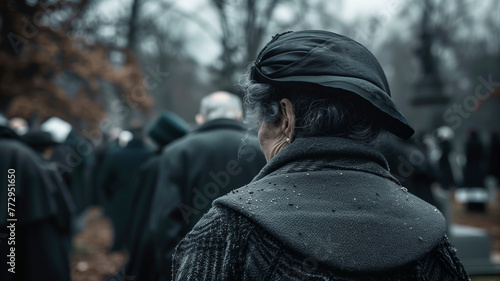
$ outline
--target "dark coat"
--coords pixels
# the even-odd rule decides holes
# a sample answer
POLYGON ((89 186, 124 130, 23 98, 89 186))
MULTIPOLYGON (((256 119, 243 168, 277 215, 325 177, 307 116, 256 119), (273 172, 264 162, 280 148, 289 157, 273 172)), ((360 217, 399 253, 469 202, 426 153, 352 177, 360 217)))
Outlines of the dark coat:
POLYGON ((89 204, 90 198, 89 187, 87 183, 86 172, 89 162, 88 151, 92 150, 90 142, 80 137, 78 133, 73 130, 68 136, 66 140, 61 144, 55 147, 51 160, 55 162, 58 170, 64 180, 66 185, 70 192, 76 205, 77 213, 81 213, 89 204))
POLYGON ((346 139, 326 138, 299 138, 280 152, 266 165, 253 182, 215 201, 211 210, 178 245, 173 260, 173 274, 176 280, 420 280, 469 280, 445 235, 445 220, 437 209, 407 192, 389 173, 387 163, 382 155, 370 147, 346 139))
POLYGON ((160 155, 155 155, 142 165, 135 180, 135 185, 138 187, 135 192, 133 206, 130 220, 132 224, 130 230, 130 237, 127 243, 127 247, 129 254, 129 258, 124 268, 126 276, 134 276, 139 280, 156 280, 158 277, 158 271, 156 267, 156 263, 151 261, 155 254, 152 234, 148 227, 148 223, 150 219, 152 202, 158 177, 160 155))
POLYGON ((141 165, 154 154, 140 139, 132 139, 125 148, 112 150, 106 157, 100 173, 99 188, 104 193, 105 207, 105 212, 110 218, 112 222, 114 231, 114 241, 111 251, 118 251, 123 249, 130 234, 132 225, 129 225, 130 208, 136 194, 136 190, 139 186, 133 184, 141 165))
POLYGON ((112 149, 112 144, 103 141, 102 143, 95 147, 92 154, 90 163, 89 172, 89 183, 90 187, 89 206, 104 206, 104 197, 101 189, 99 189, 99 179, 104 161, 106 156, 112 149))
POLYGON ((492 176, 496 176, 497 182, 500 181, 500 143, 498 137, 496 133, 492 133, 490 139, 488 158, 488 165, 487 174, 492 176))
POLYGON ((485 172, 484 165, 485 159, 483 154, 484 150, 484 146, 481 141, 478 135, 474 131, 467 140, 465 149, 466 163, 463 172, 463 186, 468 187, 484 187, 484 182, 485 172))
POLYGON ((259 147, 255 138, 248 138, 246 147, 239 156, 239 150, 246 135, 246 131, 241 122, 228 119, 216 119, 205 123, 186 136, 170 144, 163 152, 160 159, 160 172, 154 198, 150 227, 154 237, 158 268, 162 270, 162 279, 170 279, 170 271, 171 257, 175 246, 186 233, 192 228, 205 212, 209 210, 214 199, 250 182, 265 164, 265 159, 259 147))
POLYGON ((438 166, 439 168, 437 173, 438 175, 439 182, 442 187, 446 189, 451 189, 449 188, 456 186, 450 162, 449 157, 452 151, 451 142, 448 140, 443 140, 440 145, 441 147, 441 155, 438 161, 438 166))
POLYGON ((70 195, 59 176, 54 165, 46 161, 28 147, 19 141, 11 130, 0 126, 0 168, 3 172, 0 177, 4 187, 0 195, 0 280, 70 280, 69 250, 72 218, 75 214, 75 207, 70 195), (15 201, 8 200, 8 169, 14 169, 15 201), (10 247, 15 247, 15 275, 8 272, 7 256, 10 252, 10 247), (15 218, 15 245, 7 242, 7 225, 13 222, 7 220, 15 218), (10 216, 7 211, 10 206, 14 211, 14 216, 10 216), (14 204, 8 206, 8 202, 14 204))

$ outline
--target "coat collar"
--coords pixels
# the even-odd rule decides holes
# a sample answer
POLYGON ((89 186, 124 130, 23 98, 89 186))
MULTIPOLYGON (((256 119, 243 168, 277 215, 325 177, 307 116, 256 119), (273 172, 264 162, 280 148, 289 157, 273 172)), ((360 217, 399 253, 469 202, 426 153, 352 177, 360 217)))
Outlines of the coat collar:
POLYGON ((280 173, 307 171, 312 171, 326 169, 353 170, 365 172, 377 175, 388 179, 401 186, 400 182, 390 174, 388 164, 384 156, 377 150, 373 147, 344 138, 328 137, 313 137, 309 138, 299 138, 286 147, 273 158, 268 163, 254 179, 254 181, 259 180, 268 175, 280 173))
POLYGON ((137 148, 142 148, 146 147, 143 141, 139 138, 134 138, 128 142, 126 146, 126 148, 136 149, 137 148))
POLYGON ((199 126, 200 127, 195 128, 193 132, 199 132, 208 131, 216 129, 231 129, 235 130, 244 131, 245 129, 243 123, 237 120, 224 118, 219 118, 221 119, 216 119, 208 121, 199 126))

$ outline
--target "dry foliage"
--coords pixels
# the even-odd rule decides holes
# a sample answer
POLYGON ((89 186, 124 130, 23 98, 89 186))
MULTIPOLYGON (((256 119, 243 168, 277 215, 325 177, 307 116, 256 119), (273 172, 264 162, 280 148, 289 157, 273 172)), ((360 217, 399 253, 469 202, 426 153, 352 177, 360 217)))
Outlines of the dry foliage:
POLYGON ((75 23, 89 4, 89 0, 75 1, 60 0, 50 5, 39 2, 30 6, 26 1, 0 0, 0 100, 2 108, 8 117, 18 116, 27 119, 37 117, 42 121, 52 116, 57 116, 77 126, 77 128, 96 127, 101 119, 105 117, 104 100, 102 96, 104 82, 112 84, 115 93, 131 107, 137 107, 146 112, 152 107, 152 98, 143 88, 139 91, 134 89, 142 86, 143 73, 132 51, 114 46, 91 43, 82 38, 75 37, 75 23), (124 53, 125 60, 118 66, 110 61, 110 55, 112 51, 124 53), (76 83, 77 87, 64 87, 72 84, 76 83))

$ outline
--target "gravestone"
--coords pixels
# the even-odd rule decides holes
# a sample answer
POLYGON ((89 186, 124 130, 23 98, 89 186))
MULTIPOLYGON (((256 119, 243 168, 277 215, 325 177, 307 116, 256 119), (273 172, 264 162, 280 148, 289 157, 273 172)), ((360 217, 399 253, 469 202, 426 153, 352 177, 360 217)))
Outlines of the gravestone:
POLYGON ((450 191, 445 190, 439 190, 434 192, 436 202, 441 206, 436 206, 443 214, 447 223, 447 230, 448 236, 452 244, 456 247, 458 256, 469 275, 500 274, 500 265, 493 262, 491 258, 491 238, 488 232, 483 229, 479 228, 461 225, 452 223, 450 191))

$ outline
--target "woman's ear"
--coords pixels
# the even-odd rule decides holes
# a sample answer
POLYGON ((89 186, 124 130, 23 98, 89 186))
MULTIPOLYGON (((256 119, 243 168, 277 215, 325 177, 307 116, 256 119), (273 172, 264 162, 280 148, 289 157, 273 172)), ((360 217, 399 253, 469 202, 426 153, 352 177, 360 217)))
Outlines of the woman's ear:
POLYGON ((280 102, 281 111, 282 115, 281 129, 285 136, 285 138, 289 138, 291 142, 293 140, 295 128, 294 129, 295 121, 295 114, 292 103, 291 102, 288 98, 283 98, 280 102))

